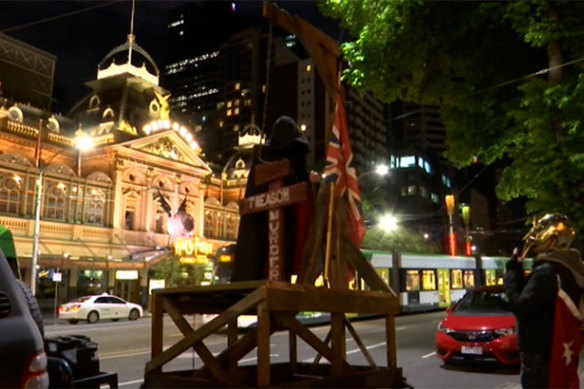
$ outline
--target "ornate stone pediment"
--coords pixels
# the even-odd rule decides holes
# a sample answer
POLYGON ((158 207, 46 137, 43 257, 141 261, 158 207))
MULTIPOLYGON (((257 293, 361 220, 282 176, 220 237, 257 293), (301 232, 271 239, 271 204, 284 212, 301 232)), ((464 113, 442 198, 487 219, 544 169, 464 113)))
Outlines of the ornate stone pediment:
POLYGON ((158 133, 135 140, 130 141, 124 144, 128 148, 173 161, 181 162, 193 166, 202 168, 206 170, 211 171, 207 164, 197 155, 197 151, 193 150, 188 143, 184 140, 173 130, 168 130, 163 132, 158 133))
POLYGON ((155 142, 149 144, 138 148, 142 151, 169 159, 184 162, 188 162, 188 159, 169 138, 164 139, 159 139, 155 142))

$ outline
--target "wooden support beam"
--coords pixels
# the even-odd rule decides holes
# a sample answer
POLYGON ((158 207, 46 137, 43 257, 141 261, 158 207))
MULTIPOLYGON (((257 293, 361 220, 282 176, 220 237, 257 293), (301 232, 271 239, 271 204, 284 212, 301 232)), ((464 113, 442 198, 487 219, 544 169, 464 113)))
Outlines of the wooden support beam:
MULTIPOLYGON (((155 359, 162 353, 163 349, 163 298, 161 294, 154 293, 152 297, 152 309, 151 340, 151 359, 155 359)), ((162 370, 161 367, 163 365, 159 365, 149 370, 156 373, 161 373, 162 370)))
POLYGON ((283 325, 291 330, 301 338, 310 346, 320 354, 332 363, 334 359, 333 350, 327 346, 327 344, 322 341, 296 319, 294 315, 290 313, 281 313, 277 315, 277 320, 281 322, 283 325))
POLYGON ((350 321, 345 317, 345 324, 349 331, 351 335, 357 344, 366 359, 371 367, 375 370, 379 370, 374 360, 369 352, 366 347, 365 347, 358 334, 355 330, 350 321))
POLYGON ((387 342, 386 352, 387 354, 387 364, 388 368, 395 369, 397 368, 396 343, 395 334, 395 319, 394 315, 386 315, 385 318, 386 338, 387 342))
POLYGON ((270 386, 270 337, 271 333, 270 322, 270 313, 267 309, 266 305, 263 303, 258 305, 257 310, 257 378, 256 382, 258 387, 266 387, 270 386))
POLYGON ((332 375, 333 379, 338 379, 342 377, 344 373, 344 369, 347 365, 346 358, 346 345, 344 319, 345 318, 343 313, 331 313, 331 336, 332 362, 332 375))
MULTIPOLYGON (((264 298, 265 288, 259 288, 229 308, 225 312, 199 328, 199 330, 187 336, 166 350, 154 356, 146 365, 145 371, 149 372, 160 367, 184 352, 195 344, 224 326, 230 321, 251 308, 264 298)), ((160 317, 162 317, 162 311, 160 311, 160 317)))

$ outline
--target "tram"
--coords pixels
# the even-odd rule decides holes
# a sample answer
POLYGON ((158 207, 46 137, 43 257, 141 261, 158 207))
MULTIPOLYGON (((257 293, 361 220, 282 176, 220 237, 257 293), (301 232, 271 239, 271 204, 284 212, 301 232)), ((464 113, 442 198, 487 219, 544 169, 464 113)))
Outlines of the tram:
MULTIPOLYGON (((398 295, 401 312, 425 311, 446 308, 463 296, 467 289, 482 285, 502 285, 505 263, 510 258, 504 257, 473 257, 395 253, 361 250, 378 274, 398 295)), ((363 282, 356 275, 357 285, 363 282)))
MULTIPOLYGON (((462 297, 467 289, 483 285, 502 285, 505 263, 510 258, 506 257, 472 257, 429 254, 414 254, 365 250, 361 250, 365 257, 383 280, 395 291, 399 298, 400 312, 405 313, 445 309, 462 297)), ((235 261, 235 243, 218 249, 215 256, 212 284, 218 284, 230 282, 231 274, 235 261)), ((354 280, 350 282, 350 288, 362 290, 367 288, 363 279, 357 273, 354 280)))

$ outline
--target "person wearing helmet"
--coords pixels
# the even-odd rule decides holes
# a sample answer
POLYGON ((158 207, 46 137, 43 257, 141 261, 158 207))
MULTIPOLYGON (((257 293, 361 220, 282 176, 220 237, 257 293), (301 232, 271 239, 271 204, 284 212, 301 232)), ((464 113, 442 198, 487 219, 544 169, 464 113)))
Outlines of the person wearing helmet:
MULTIPOLYGON (((584 285, 584 264, 578 251, 569 247, 576 235, 568 216, 556 213, 550 213, 538 220, 524 238, 524 250, 520 256, 516 248, 511 259, 507 262, 504 279, 505 289, 513 312, 517 319, 519 348, 521 352, 521 383, 524 388, 542 388, 549 387, 550 367, 550 360, 554 330, 556 299, 559 284, 577 307, 580 302, 584 285), (532 251, 535 255, 531 273, 526 276, 523 267, 523 259, 532 251)), ((572 357, 577 359, 578 355, 572 357)))

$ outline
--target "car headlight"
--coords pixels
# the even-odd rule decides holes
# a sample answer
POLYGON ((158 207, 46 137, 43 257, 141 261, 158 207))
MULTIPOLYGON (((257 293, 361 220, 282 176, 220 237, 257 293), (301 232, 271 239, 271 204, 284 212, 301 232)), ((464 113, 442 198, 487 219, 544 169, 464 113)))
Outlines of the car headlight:
POLYGON ((439 322, 437 329, 439 333, 440 332, 443 333, 448 334, 454 331, 450 328, 446 327, 443 323, 444 322, 439 322))
POLYGON ((509 327, 511 328, 506 328, 500 329, 493 331, 498 335, 503 336, 507 336, 511 335, 515 333, 515 328, 513 327, 509 327))

